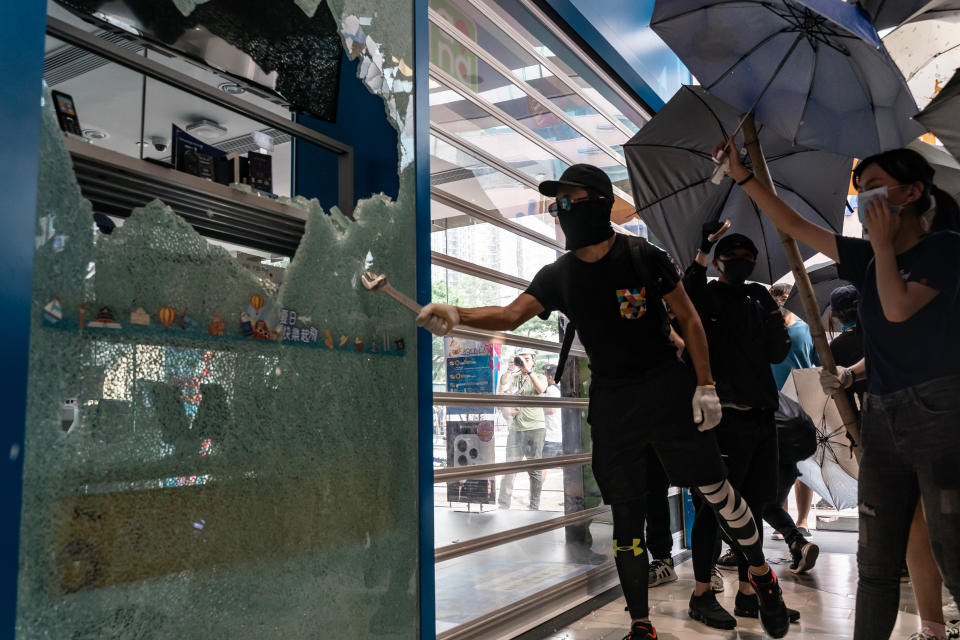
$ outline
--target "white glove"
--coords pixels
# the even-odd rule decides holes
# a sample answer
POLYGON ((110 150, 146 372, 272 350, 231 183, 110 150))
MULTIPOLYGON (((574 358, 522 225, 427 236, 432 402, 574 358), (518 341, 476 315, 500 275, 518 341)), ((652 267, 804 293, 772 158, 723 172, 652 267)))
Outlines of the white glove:
POLYGON ((706 431, 714 428, 720 423, 722 416, 722 408, 715 388, 712 384, 708 386, 698 386, 695 391, 692 402, 694 422, 697 424, 700 431, 706 431))
POLYGON ((444 336, 460 323, 459 313, 454 305, 431 303, 423 306, 417 317, 416 324, 423 327, 434 335, 440 336, 444 336))
POLYGON ((850 388, 854 382, 855 374, 851 369, 840 366, 836 366, 836 374, 832 374, 825 368, 820 369, 819 376, 821 387, 825 394, 832 397, 840 390, 850 388))

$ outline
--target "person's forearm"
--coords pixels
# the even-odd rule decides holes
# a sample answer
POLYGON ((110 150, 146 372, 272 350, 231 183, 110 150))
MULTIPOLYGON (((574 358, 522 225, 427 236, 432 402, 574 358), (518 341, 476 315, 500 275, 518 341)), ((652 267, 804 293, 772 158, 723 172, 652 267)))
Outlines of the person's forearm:
POLYGON ((892 244, 889 248, 885 247, 880 251, 875 253, 875 262, 878 293, 885 318, 891 322, 902 322, 908 319, 911 314, 908 309, 907 285, 900 274, 892 244))
POLYGON ((506 307, 498 306, 488 306, 484 307, 467 308, 457 307, 461 324, 480 329, 500 331, 507 331, 515 329, 521 324, 514 313, 506 307))
POLYGON ((865 358, 861 358, 858 362, 848 368, 853 372, 855 380, 862 380, 866 378, 865 358))
POLYGON ((681 320, 681 329, 687 351, 693 364, 696 373, 698 386, 710 385, 714 383, 710 366, 708 343, 699 316, 693 314, 689 317, 681 320))
POLYGON ((695 257, 695 262, 701 266, 706 267, 708 263, 708 254, 703 252, 703 251, 699 249, 695 257))
POLYGON ((543 377, 531 372, 529 376, 538 394, 543 394, 547 388, 546 379, 543 377))

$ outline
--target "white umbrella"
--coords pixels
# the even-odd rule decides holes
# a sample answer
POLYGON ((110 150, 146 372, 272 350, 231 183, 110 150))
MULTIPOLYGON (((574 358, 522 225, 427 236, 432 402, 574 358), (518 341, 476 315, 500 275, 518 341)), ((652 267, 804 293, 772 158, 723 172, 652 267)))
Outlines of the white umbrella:
POLYGON ((906 147, 921 154, 935 170, 933 182, 956 199, 960 199, 960 163, 949 153, 941 147, 918 140, 913 140, 906 147))
POLYGON ((937 18, 911 22, 901 25, 883 38, 883 42, 888 52, 903 74, 920 110, 924 108, 934 96, 937 90, 948 82, 960 64, 960 11, 939 13, 937 18))
POLYGON ((834 401, 823 393, 819 381, 819 368, 793 370, 781 392, 797 401, 816 425, 818 445, 814 455, 798 464, 802 482, 822 497, 837 510, 856 506, 858 494, 857 485, 859 466, 850 449, 850 444, 834 401))

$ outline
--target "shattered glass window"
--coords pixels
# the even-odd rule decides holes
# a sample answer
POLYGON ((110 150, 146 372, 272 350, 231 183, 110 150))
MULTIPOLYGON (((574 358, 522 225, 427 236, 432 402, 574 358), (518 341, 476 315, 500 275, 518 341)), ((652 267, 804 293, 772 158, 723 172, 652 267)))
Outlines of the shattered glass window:
MULTIPOLYGON (((304 235, 292 257, 209 240, 159 199, 111 222, 82 197, 48 91, 44 99, 36 235, 17 629, 18 638, 323 638, 417 637, 417 537, 415 329, 412 312, 388 296, 365 288, 362 277, 367 269, 386 275, 396 291, 414 293, 415 202, 412 133, 411 2, 295 2, 305 16, 329 11, 350 54, 368 60, 362 80, 385 100, 385 114, 401 133, 400 194, 396 201, 380 196, 358 202, 352 219, 299 196, 283 200, 306 218, 304 235)), ((176 0, 175 7, 187 16, 204 2, 176 0)))

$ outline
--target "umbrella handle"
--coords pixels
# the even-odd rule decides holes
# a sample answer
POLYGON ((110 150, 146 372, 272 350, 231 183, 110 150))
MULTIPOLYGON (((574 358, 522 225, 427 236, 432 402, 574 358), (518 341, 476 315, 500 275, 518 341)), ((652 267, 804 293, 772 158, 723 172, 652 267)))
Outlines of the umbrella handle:
POLYGON ((727 232, 730 228, 732 223, 730 219, 726 219, 721 228, 716 232, 708 237, 708 240, 712 243, 714 243, 727 232))

